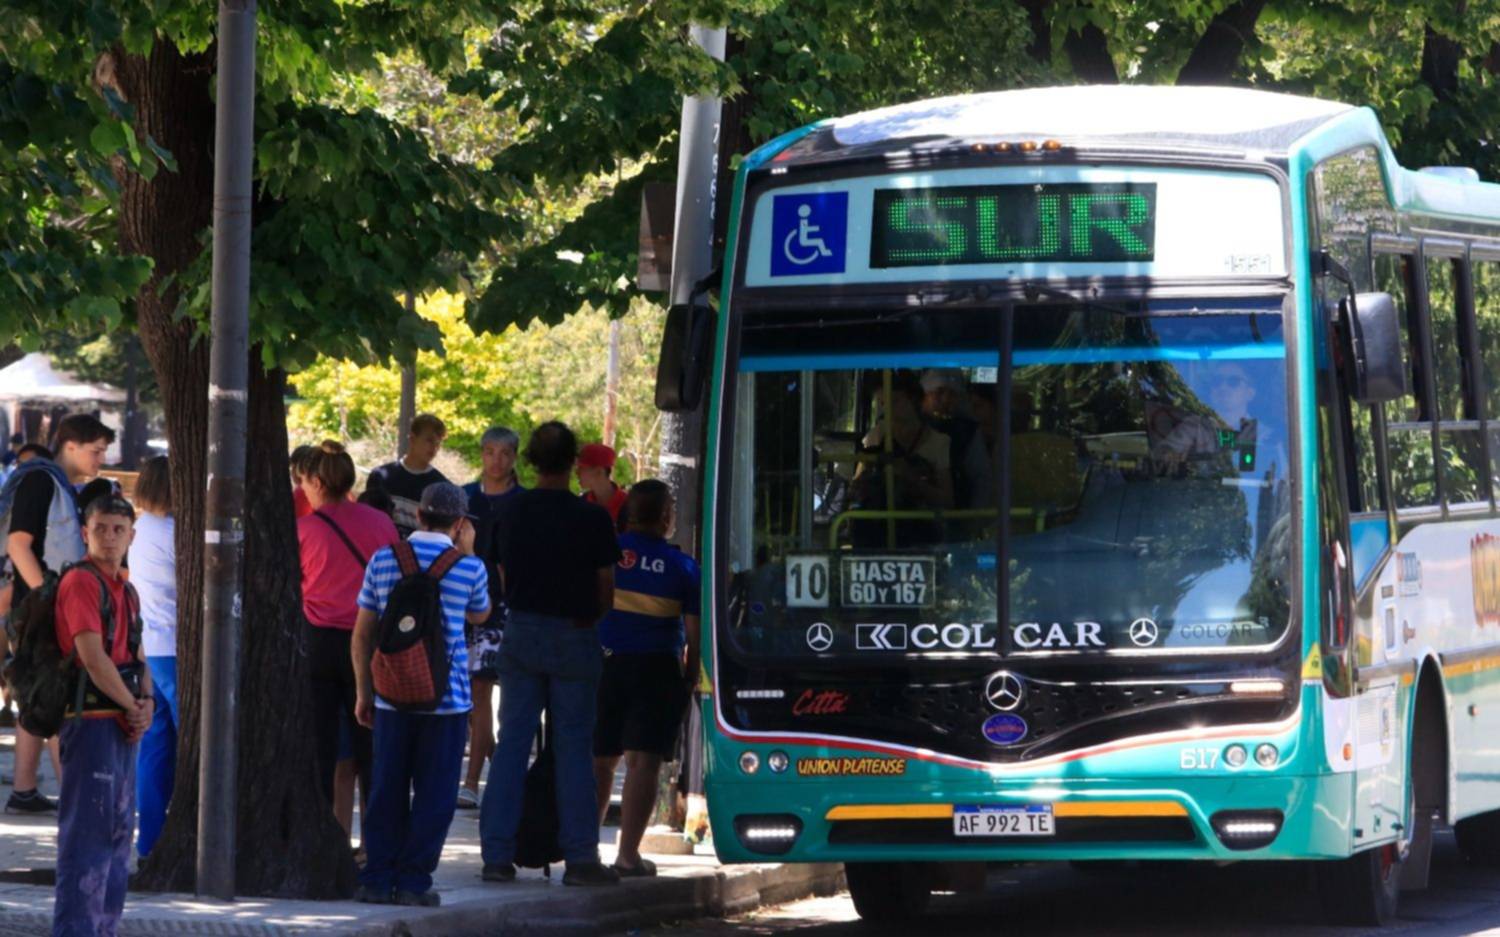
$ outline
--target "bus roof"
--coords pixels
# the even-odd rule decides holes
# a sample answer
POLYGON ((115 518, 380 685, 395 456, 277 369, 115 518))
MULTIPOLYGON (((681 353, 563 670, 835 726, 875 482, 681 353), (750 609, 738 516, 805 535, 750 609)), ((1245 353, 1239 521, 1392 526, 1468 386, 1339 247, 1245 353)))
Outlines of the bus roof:
POLYGON ((1449 179, 1401 167, 1395 159, 1375 113, 1368 108, 1308 97, 1235 87, 1119 85, 1096 85, 1022 89, 928 99, 822 121, 771 141, 746 159, 747 170, 770 163, 788 167, 962 143, 1056 139, 1073 148, 1151 148, 1241 157, 1297 157, 1305 168, 1342 150, 1369 145, 1379 150, 1392 203, 1400 210, 1450 217, 1500 219, 1500 184, 1449 179))
POLYGON ((876 110, 837 119, 828 126, 837 142, 846 147, 906 139, 941 137, 966 140, 1021 139, 1054 139, 1077 143, 1125 139, 1181 143, 1198 147, 1283 152, 1298 137, 1352 108, 1347 104, 1241 88, 1116 85, 1040 88, 938 98, 876 110))

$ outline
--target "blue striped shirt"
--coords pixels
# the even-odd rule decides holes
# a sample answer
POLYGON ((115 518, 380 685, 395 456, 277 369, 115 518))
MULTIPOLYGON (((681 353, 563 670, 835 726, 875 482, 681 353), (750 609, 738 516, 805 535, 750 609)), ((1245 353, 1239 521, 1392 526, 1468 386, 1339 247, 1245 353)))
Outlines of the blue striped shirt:
MULTIPOLYGON (((490 605, 487 588, 487 575, 483 562, 472 556, 464 556, 442 580, 441 591, 449 658, 449 683, 447 691, 433 714, 467 713, 471 708, 468 658, 465 637, 465 619, 468 612, 487 613, 490 605)), ((401 578, 399 564, 391 547, 383 547, 375 553, 369 562, 358 598, 359 607, 379 614, 383 612, 392 589, 401 578)), ((443 534, 416 530, 407 540, 424 570, 445 550, 453 546, 451 539, 443 534)), ((375 702, 378 708, 390 710, 395 709, 377 695, 375 702)))

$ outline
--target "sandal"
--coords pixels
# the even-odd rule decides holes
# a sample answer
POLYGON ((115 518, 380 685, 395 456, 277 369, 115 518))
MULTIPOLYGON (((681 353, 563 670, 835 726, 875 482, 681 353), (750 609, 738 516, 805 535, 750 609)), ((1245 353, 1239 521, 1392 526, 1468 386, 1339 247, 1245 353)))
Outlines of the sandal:
POLYGON ((461 786, 458 791, 457 796, 457 809, 477 809, 480 805, 480 800, 477 792, 465 786, 461 786))
POLYGON ((648 877, 653 877, 657 875, 657 868, 651 860, 641 857, 636 865, 628 866, 621 865, 617 862, 612 866, 621 878, 648 877))

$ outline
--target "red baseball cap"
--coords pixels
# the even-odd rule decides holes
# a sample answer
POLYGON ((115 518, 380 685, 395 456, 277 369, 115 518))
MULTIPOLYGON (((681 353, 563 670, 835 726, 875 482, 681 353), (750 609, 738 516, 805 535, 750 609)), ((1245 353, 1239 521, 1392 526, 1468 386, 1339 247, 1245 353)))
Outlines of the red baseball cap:
POLYGON ((611 472, 616 460, 616 453, 612 448, 601 443, 590 443, 581 447, 576 463, 581 467, 597 467, 611 472))

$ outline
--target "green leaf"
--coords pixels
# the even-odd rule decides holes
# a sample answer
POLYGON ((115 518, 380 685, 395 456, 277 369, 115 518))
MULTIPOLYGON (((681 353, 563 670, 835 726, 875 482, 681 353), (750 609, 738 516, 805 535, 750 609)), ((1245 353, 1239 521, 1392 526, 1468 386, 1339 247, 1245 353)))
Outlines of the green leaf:
POLYGON ((126 139, 122 124, 113 120, 108 120, 99 122, 90 133, 90 144, 97 153, 107 158, 113 156, 126 146, 126 139))

